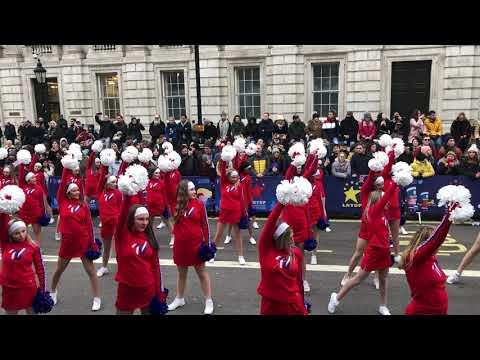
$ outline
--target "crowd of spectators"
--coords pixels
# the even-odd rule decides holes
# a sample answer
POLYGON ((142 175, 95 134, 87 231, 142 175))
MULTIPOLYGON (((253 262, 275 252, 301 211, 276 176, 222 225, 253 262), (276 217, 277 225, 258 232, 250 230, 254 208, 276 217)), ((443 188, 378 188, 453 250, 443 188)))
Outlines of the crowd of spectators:
MULTIPOLYGON (((48 122, 41 118, 34 122, 25 121, 17 128, 8 121, 0 135, 4 147, 8 149, 9 157, 0 165, 8 165, 14 162, 16 153, 22 146, 32 149, 35 144, 44 143, 48 150, 42 157, 43 166, 48 175, 60 176, 62 170, 61 159, 70 143, 79 142, 87 155, 90 147, 95 140, 101 139, 117 152, 117 169, 121 160, 121 152, 128 146, 133 145, 139 148, 150 147, 156 160, 163 152, 161 145, 165 141, 170 141, 183 160, 179 169, 183 176, 207 176, 213 180, 217 175, 216 166, 223 146, 232 142, 240 135, 257 144, 257 152, 250 157, 253 175, 258 177, 269 176, 282 176, 291 162, 287 153, 290 145, 298 141, 305 143, 316 138, 322 138, 327 145, 328 155, 322 162, 325 173, 340 178, 356 177, 368 174, 368 162, 379 149, 377 141, 384 133, 404 140, 407 151, 398 159, 411 165, 414 178, 426 178, 436 175, 463 175, 476 179, 480 178, 479 152, 480 140, 478 123, 460 112, 446 133, 441 120, 434 110, 425 114, 415 109, 410 118, 402 118, 398 112, 393 114, 393 119, 389 119, 385 113, 379 113, 375 121, 370 113, 365 113, 361 119, 356 119, 350 110, 341 121, 333 110, 322 120, 318 114, 313 114, 312 119, 305 122, 296 114, 289 123, 280 113, 273 121, 268 112, 262 113, 260 121, 251 117, 244 123, 238 114, 230 121, 226 113, 222 113, 219 120, 203 119, 202 125, 192 123, 184 113, 179 120, 169 116, 165 123, 158 114, 150 121, 143 123, 141 119, 132 117, 127 125, 120 113, 114 120, 98 112, 91 124, 85 125, 73 118, 68 121, 62 116, 57 120, 48 122)), ((111 171, 116 172, 115 166, 111 171)))

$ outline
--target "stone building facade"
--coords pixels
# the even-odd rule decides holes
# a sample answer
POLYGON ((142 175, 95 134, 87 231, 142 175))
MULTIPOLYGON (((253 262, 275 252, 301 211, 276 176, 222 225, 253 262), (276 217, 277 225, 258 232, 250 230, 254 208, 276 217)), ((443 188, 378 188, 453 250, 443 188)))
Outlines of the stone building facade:
MULTIPOLYGON (((390 116, 396 110, 405 114, 418 107, 424 112, 434 108, 447 126, 462 111, 470 118, 479 119, 480 79, 480 46, 354 45, 239 45, 209 46, 200 46, 200 69, 203 116, 217 122, 222 111, 226 111, 231 119, 236 113, 245 118, 252 116, 259 118, 262 111, 269 111, 273 116, 281 112, 289 121, 295 112, 304 120, 310 119, 313 112, 318 110, 324 117, 329 109, 337 110, 339 119, 352 110, 358 120, 364 112, 385 112, 390 116)), ((95 113, 100 111, 112 115, 122 113, 128 121, 130 116, 140 117, 143 123, 149 123, 156 112, 165 120, 170 115, 178 116, 184 112, 189 118, 197 119, 195 64, 193 46, 183 45, 168 46, 162 45, 0 45, 0 119, 2 126, 8 121, 18 124, 26 119, 34 120, 37 116, 38 93, 33 71, 36 65, 33 53, 38 54, 49 78, 49 105, 53 117, 63 114, 67 120, 72 117, 91 125, 95 113)))

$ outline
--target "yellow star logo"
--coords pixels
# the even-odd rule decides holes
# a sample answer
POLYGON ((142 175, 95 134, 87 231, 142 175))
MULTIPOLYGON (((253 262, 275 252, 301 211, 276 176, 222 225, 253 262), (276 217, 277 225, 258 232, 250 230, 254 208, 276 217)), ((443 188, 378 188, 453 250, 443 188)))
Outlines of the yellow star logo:
POLYGON ((347 202, 349 200, 353 201, 353 202, 358 204, 357 197, 356 195, 360 192, 360 190, 356 190, 352 187, 351 187, 346 191, 344 191, 345 197, 345 202, 347 202))

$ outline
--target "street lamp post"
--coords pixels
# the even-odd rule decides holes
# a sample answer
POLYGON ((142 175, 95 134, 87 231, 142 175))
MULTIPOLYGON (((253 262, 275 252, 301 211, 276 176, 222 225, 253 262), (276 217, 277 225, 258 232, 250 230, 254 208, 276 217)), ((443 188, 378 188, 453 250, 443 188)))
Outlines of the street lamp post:
POLYGON ((195 62, 196 80, 196 84, 197 106, 197 112, 198 122, 197 120, 198 125, 202 125, 202 114, 201 93, 201 88, 200 73, 199 52, 199 47, 198 45, 194 45, 195 55, 195 62))
POLYGON ((46 123, 48 123, 50 119, 49 120, 48 97, 48 88, 46 74, 46 69, 42 65, 40 59, 37 59, 37 65, 34 71, 35 76, 38 84, 39 84, 41 103, 39 112, 46 123))

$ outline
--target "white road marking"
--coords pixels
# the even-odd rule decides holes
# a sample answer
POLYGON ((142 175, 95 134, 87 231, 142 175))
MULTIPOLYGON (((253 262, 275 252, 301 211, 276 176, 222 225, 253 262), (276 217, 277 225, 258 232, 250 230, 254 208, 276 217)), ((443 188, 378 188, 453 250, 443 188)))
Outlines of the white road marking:
MULTIPOLYGON (((242 266, 236 261, 216 261, 212 264, 207 262, 207 267, 216 268, 258 269, 260 268, 259 262, 246 262, 246 264, 242 266)), ((313 265, 307 264, 307 270, 317 272, 328 272, 345 273, 349 266, 339 265, 313 265)), ((462 275, 464 277, 480 277, 480 270, 465 270, 462 275)), ((160 266, 176 266, 171 259, 160 259, 160 266)), ((44 262, 57 262, 58 257, 53 255, 43 255, 44 262)), ((399 275, 404 275, 404 271, 397 268, 390 268, 390 274, 399 275)), ((443 269, 446 275, 451 275, 457 270, 443 269)), ((71 260, 72 263, 81 263, 79 257, 71 260)), ((116 264, 116 258, 109 259, 109 264, 116 264)), ((103 261, 98 259, 93 262, 99 264, 103 261)), ((358 272, 358 267, 354 270, 358 272)))

